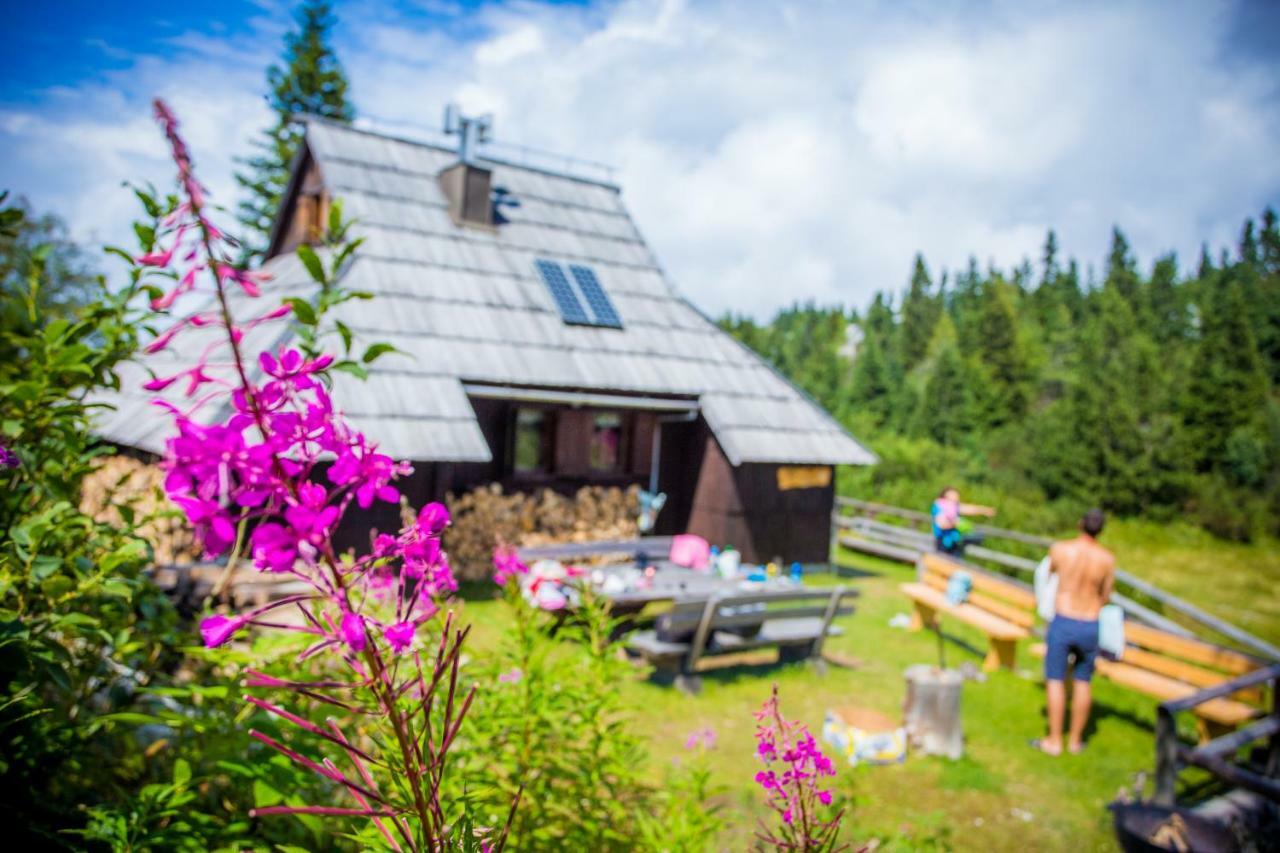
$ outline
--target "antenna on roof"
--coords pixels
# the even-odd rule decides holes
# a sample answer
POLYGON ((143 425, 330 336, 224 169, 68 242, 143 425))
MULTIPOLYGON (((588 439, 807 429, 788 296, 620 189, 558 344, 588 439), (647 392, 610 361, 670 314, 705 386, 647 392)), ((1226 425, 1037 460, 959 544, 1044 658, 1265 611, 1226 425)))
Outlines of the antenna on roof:
POLYGON ((477 144, 490 141, 493 123, 493 115, 488 113, 478 117, 469 117, 464 115, 456 104, 446 105, 444 116, 444 132, 449 135, 459 135, 459 155, 461 162, 470 164, 474 161, 477 144))

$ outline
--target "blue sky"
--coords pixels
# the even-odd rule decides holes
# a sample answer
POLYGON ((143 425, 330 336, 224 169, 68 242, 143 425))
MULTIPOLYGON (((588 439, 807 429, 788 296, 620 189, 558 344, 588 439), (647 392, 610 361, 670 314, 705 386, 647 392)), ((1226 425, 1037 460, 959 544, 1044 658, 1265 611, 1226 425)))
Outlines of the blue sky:
MULTIPOLYGON (((708 310, 765 313, 796 299, 863 304, 876 289, 902 287, 917 248, 935 269, 960 267, 970 254, 1004 265, 1037 255, 1047 227, 1057 228, 1064 248, 1085 262, 1101 261, 1112 224, 1124 227, 1145 265, 1170 249, 1190 261, 1204 239, 1216 246, 1235 241, 1243 217, 1280 202, 1280 4, 1220 2, 950 3, 727 0, 620 0, 568 3, 338 0, 336 46, 347 68, 361 122, 409 134, 436 124, 447 100, 497 114, 496 138, 613 163, 635 218, 680 288, 708 310)), ((262 104, 265 66, 278 57, 293 6, 263 1, 2 3, 0 26, 20 35, 0 59, 0 184, 67 218, 74 236, 88 243, 124 239, 134 209, 121 181, 167 181, 163 150, 146 104, 159 93, 178 108, 204 178, 224 204, 235 204, 234 161, 270 118, 262 104)))

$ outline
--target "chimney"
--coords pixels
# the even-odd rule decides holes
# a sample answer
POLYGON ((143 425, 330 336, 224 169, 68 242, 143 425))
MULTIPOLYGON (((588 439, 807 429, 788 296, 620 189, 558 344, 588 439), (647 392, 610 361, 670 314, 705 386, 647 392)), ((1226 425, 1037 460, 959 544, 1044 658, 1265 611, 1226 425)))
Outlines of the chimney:
POLYGON ((449 203, 449 212, 455 224, 493 229, 494 223, 492 196, 492 170, 479 165, 475 161, 477 143, 488 141, 492 126, 492 116, 488 115, 477 118, 463 116, 455 106, 451 105, 445 111, 445 133, 459 136, 459 162, 441 171, 438 176, 444 193, 449 203))

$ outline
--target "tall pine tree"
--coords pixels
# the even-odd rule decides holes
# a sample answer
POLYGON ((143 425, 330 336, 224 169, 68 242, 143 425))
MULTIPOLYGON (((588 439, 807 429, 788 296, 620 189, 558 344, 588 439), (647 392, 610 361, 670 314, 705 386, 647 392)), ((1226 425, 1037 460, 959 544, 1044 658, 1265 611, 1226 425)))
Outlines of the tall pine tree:
POLYGON ((988 426, 997 427, 1017 420, 1027 413, 1031 396, 1031 369, 1028 348, 1020 330, 1013 286, 994 277, 984 287, 975 323, 976 343, 974 353, 980 360, 982 380, 977 395, 985 415, 984 420, 988 426))
POLYGON ((329 44, 330 32, 336 22, 329 3, 319 0, 307 0, 296 14, 297 30, 285 37, 284 68, 274 64, 268 69, 269 103, 277 115, 276 122, 255 143, 259 153, 242 161, 247 170, 235 177, 247 196, 239 205, 239 218, 248 242, 246 249, 256 256, 265 250, 273 222, 289 179, 290 171, 303 131, 293 118, 302 115, 312 115, 347 123, 354 118, 354 110, 347 98, 348 82, 340 61, 329 44))
POLYGON ((922 255, 916 254, 910 283, 902 305, 902 324, 900 332, 901 360, 904 370, 910 370, 922 360, 929 345, 941 308, 940 304, 932 292, 932 284, 922 255))
POLYGON ((1198 466, 1202 470, 1210 470, 1221 464, 1228 441, 1236 430, 1254 428, 1261 430, 1267 398, 1267 378, 1256 345, 1248 307, 1232 269, 1218 271, 1211 281, 1201 311, 1201 336, 1192 365, 1183 410, 1184 418, 1198 466))

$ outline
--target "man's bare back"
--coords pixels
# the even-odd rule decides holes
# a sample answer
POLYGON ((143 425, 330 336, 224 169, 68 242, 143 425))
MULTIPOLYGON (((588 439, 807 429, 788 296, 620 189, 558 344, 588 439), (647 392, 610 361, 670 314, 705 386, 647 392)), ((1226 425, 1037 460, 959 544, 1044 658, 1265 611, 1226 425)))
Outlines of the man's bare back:
POLYGON ((1050 549, 1051 568, 1059 577, 1055 606, 1058 615, 1077 620, 1092 621, 1097 620, 1101 607, 1109 601, 1114 582, 1115 559, 1111 552, 1097 543, 1094 538, 1084 533, 1073 539, 1055 543, 1050 549))

